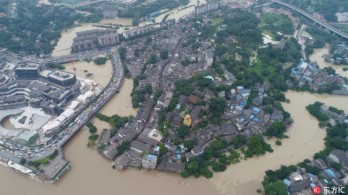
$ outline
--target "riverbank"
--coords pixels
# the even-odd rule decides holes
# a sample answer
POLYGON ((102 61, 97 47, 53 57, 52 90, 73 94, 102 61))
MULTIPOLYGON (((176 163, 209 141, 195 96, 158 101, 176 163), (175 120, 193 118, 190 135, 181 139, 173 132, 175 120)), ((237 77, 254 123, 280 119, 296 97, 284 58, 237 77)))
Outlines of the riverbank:
MULTIPOLYGON (((106 29, 99 26, 108 26, 108 24, 119 25, 130 25, 131 23, 130 19, 118 18, 114 19, 106 19, 102 20, 98 23, 91 23, 81 24, 78 26, 66 30, 61 33, 61 37, 57 43, 57 44, 52 52, 52 56, 57 57, 55 56, 59 56, 71 54, 71 48, 73 43, 73 39, 76 37, 76 33, 82 31, 98 29, 106 29)), ((117 29, 118 33, 124 32, 125 28, 123 27, 119 27, 121 28, 117 29)), ((130 28, 134 28, 132 27, 127 27, 130 28)))
MULTIPOLYGON (((96 150, 87 149, 87 142, 89 134, 87 127, 83 127, 70 142, 65 145, 64 150, 65 158, 71 161, 71 169, 65 173, 60 180, 52 184, 44 184, 29 179, 21 174, 17 174, 12 170, 6 167, 0 166, 0 173, 3 177, 0 177, 0 185, 4 194, 17 194, 38 195, 42 194, 59 195, 64 194, 68 195, 83 194, 90 194, 109 193, 115 191, 120 194, 147 194, 160 195, 164 192, 169 195, 175 195, 179 193, 183 195, 196 194, 209 194, 216 195, 218 194, 212 183, 205 179, 194 179, 196 178, 184 179, 176 174, 171 174, 154 171, 148 171, 144 170, 140 171, 130 170, 120 172, 111 168, 111 162, 96 154, 96 150), (23 187, 18 188, 18 184, 23 187)), ((119 94, 113 97, 101 112, 104 114, 110 114, 120 112, 121 115, 125 113, 128 115, 133 113, 129 110, 126 113, 124 108, 116 109, 111 109, 119 105, 124 106, 124 98, 116 98, 119 97, 129 97, 132 86, 132 80, 125 80, 119 94)), ((92 120, 97 127, 99 133, 105 128, 110 128, 109 124, 94 118, 92 120)))
POLYGON ((169 19, 173 19, 178 20, 183 17, 189 14, 194 11, 194 6, 199 4, 203 4, 206 3, 206 0, 190 0, 190 3, 187 5, 178 7, 172 10, 170 10, 166 12, 164 12, 155 18, 155 22, 157 23, 162 22, 163 18, 167 15, 168 15, 167 20, 169 19))
POLYGON ((101 113, 109 116, 117 114, 117 115, 122 116, 130 116, 128 115, 136 116, 137 110, 132 107, 131 97, 130 97, 133 87, 133 80, 129 79, 124 79, 124 81, 120 89, 120 93, 116 94, 100 111, 101 113))
POLYGON ((285 94, 290 101, 290 104, 284 103, 283 105, 285 109, 291 114, 294 120, 293 124, 286 134, 290 137, 282 141, 282 146, 277 146, 274 144, 275 140, 270 141, 274 150, 274 153, 268 153, 264 156, 252 158, 234 165, 229 166, 225 172, 217 174, 211 180, 220 193, 232 195, 247 194, 249 195, 257 194, 256 189, 262 189, 261 182, 265 174, 265 171, 269 169, 278 169, 282 165, 286 165, 295 164, 313 156, 317 152, 324 148, 324 138, 326 133, 324 129, 320 129, 317 120, 308 113, 304 106, 319 101, 331 106, 336 107, 348 112, 347 97, 341 96, 318 95, 314 94, 290 91, 285 94))

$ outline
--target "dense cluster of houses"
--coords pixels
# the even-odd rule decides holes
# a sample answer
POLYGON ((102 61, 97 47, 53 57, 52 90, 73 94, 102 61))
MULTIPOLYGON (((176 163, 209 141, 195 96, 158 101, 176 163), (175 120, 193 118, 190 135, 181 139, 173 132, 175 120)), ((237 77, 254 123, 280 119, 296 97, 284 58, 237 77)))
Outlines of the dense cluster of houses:
MULTIPOLYGON (((281 111, 274 107, 269 111, 265 111, 265 107, 270 105, 263 105, 263 99, 268 96, 266 92, 270 86, 258 84, 254 89, 248 89, 240 86, 227 92, 221 91, 217 93, 206 88, 200 90, 198 87, 188 96, 180 95, 174 110, 165 115, 165 119, 168 123, 167 126, 168 134, 165 138, 158 130, 157 122, 158 116, 157 112, 151 112, 151 103, 144 102, 144 106, 133 121, 121 128, 111 137, 111 130, 104 130, 101 136, 100 145, 104 145, 105 149, 102 154, 107 158, 114 161, 114 167, 121 170, 127 168, 134 168, 138 169, 142 168, 173 172, 179 173, 183 171, 186 162, 193 158, 203 154, 205 148, 217 139, 225 139, 229 144, 237 134, 243 134, 248 137, 259 134, 263 134, 272 123, 276 121, 282 121, 289 122, 281 111), (223 115, 223 124, 217 125, 209 123, 203 127, 196 128, 203 120, 207 119, 209 110, 209 103, 212 98, 220 98, 226 100, 227 106, 223 115), (196 143, 192 149, 188 151, 182 144, 178 145, 174 142, 180 138, 176 130, 184 125, 188 126, 190 130, 189 134, 183 140, 190 141, 195 141, 196 143), (124 151, 120 156, 118 148, 125 143, 129 143, 124 151), (160 146, 165 147, 168 151, 162 155, 160 152, 160 146)), ((173 97, 173 93, 169 92, 163 94, 157 101, 154 110, 156 111, 168 106, 173 97)), ((211 79, 210 75, 204 79, 211 79)))
POLYGON ((312 63, 308 63, 302 60, 296 67, 292 69, 291 74, 299 84, 296 84, 300 87, 308 86, 312 90, 320 92, 323 88, 326 90, 322 92, 329 92, 333 94, 340 95, 348 95, 348 86, 346 83, 345 79, 341 76, 332 72, 331 72, 326 69, 322 69, 312 63))
POLYGON ((331 54, 326 56, 325 59, 328 62, 332 64, 341 65, 341 64, 348 65, 348 47, 345 45, 337 45, 334 49, 332 53, 331 54))
POLYGON ((348 165, 347 160, 348 158, 347 153, 341 150, 333 150, 325 160, 321 159, 317 159, 310 162, 309 165, 315 167, 320 170, 319 174, 315 174, 311 173, 304 168, 300 168, 295 172, 294 172, 287 178, 282 181, 287 187, 289 194, 313 194, 314 187, 320 187, 322 192, 326 191, 325 195, 326 194, 336 194, 338 191, 335 193, 331 193, 336 187, 336 191, 337 190, 348 183, 348 179, 347 175, 348 165), (338 163, 341 165, 341 169, 338 171, 330 166, 330 163, 338 163))
MULTIPOLYGON (((183 125, 189 126, 193 129, 207 118, 207 114, 203 114, 209 112, 209 103, 203 104, 200 102, 209 102, 211 98, 220 98, 225 100, 227 104, 227 108, 222 117, 224 122, 220 125, 209 124, 205 127, 196 129, 189 134, 184 140, 189 141, 198 140, 197 145, 189 152, 185 153, 186 161, 203 153, 204 149, 210 145, 216 138, 224 139, 229 143, 231 143, 233 137, 238 134, 243 134, 249 137, 253 135, 263 134, 272 123, 276 121, 282 121, 289 122, 281 111, 271 106, 271 109, 266 112, 264 109, 263 100, 268 95, 264 92, 270 87, 266 85, 257 85, 257 87, 253 90, 256 95, 251 96, 252 90, 239 86, 235 89, 230 90, 229 92, 223 91, 219 92, 216 97, 215 93, 207 88, 200 90, 197 88, 188 96, 180 95, 178 102, 174 110, 166 114, 165 121, 171 122, 168 128, 169 135, 167 138, 166 143, 168 143, 179 138, 177 134, 176 129, 183 125), (186 123, 188 117, 190 122, 190 124, 186 123)), ((165 105, 165 94, 162 99, 158 100, 161 104, 165 105)), ((210 79, 209 75, 206 79, 210 79)))
POLYGON ((332 107, 326 106, 328 105, 323 104, 322 106, 321 104, 320 110, 323 114, 329 117, 330 119, 329 123, 333 126, 338 122, 339 123, 348 123, 348 116, 345 115, 344 112, 340 111, 333 110, 332 107))
POLYGON ((123 48, 127 48, 125 64, 128 68, 132 77, 144 74, 146 77, 137 80, 138 84, 134 90, 142 89, 150 84, 153 89, 163 88, 164 93, 154 101, 154 96, 146 94, 135 119, 119 129, 113 135, 112 130, 104 130, 101 136, 100 146, 104 148, 101 153, 105 157, 113 161, 114 168, 118 169, 133 168, 137 169, 144 168, 170 172, 181 173, 189 160, 204 153, 204 149, 217 139, 225 139, 229 145, 227 150, 232 148, 231 142, 234 136, 242 134, 247 137, 265 133, 268 127, 275 121, 282 121, 289 122, 282 111, 263 101, 268 97, 267 92, 270 86, 266 84, 257 84, 253 89, 248 89, 241 86, 231 90, 223 91, 215 91, 206 87, 202 88, 193 83, 193 93, 174 97, 175 83, 178 79, 187 79, 199 73, 205 72, 205 79, 210 80, 217 86, 221 84, 218 78, 211 76, 211 68, 214 58, 214 50, 210 40, 199 40, 199 28, 195 28, 195 24, 189 21, 182 21, 175 26, 168 28, 122 43, 123 48), (220 125, 209 123, 209 105, 212 98, 222 99, 226 104, 226 109, 222 113, 220 125), (170 105, 174 98, 178 100, 173 110, 164 114, 165 127, 159 127, 160 115, 162 110, 170 105), (185 126, 190 130, 185 136, 179 136, 178 129, 185 126), (168 59, 161 59, 161 53, 165 48, 168 52, 168 59), (153 63, 146 63, 153 54, 158 59, 153 63), (193 147, 188 147, 177 140, 193 143, 193 147), (164 135, 158 130, 165 128, 164 135))

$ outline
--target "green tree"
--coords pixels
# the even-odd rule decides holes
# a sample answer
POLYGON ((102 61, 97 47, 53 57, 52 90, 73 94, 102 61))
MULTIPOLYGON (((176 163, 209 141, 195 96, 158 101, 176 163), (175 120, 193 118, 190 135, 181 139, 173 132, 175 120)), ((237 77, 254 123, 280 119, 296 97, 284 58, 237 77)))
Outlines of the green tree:
POLYGON ((19 164, 21 165, 25 165, 26 163, 26 159, 25 158, 21 158, 19 164))
POLYGON ((168 148, 162 143, 158 146, 160 146, 160 150, 159 148, 160 154, 166 154, 168 152, 168 148))
POLYGON ((258 135, 257 136, 253 136, 249 139, 247 144, 248 148, 246 152, 246 157, 250 157, 254 155, 258 155, 257 156, 265 154, 268 150, 268 152, 272 152, 273 151, 270 145, 264 141, 263 137, 258 135))
POLYGON ((169 57, 168 50, 162 50, 160 53, 160 55, 161 59, 165 60, 169 58, 167 57, 169 57))
POLYGON ((146 64, 155 64, 158 60, 157 61, 157 56, 155 54, 151 54, 147 61, 146 60, 146 64))
POLYGON ((244 135, 240 134, 237 135, 232 138, 232 143, 234 147, 239 148, 247 143, 247 139, 244 135))
POLYGON ((265 186, 265 194, 270 195, 287 195, 288 193, 287 194, 287 189, 286 185, 282 182, 281 181, 278 181, 271 183, 265 186))
POLYGON ((227 106, 225 99, 221 98, 213 98, 210 100, 209 109, 210 113, 210 117, 213 123, 218 124, 222 121, 221 117, 224 112, 224 111, 227 106))
POLYGON ((91 141, 96 141, 98 139, 99 135, 97 134, 93 134, 95 133, 92 134, 87 138, 91 141))
POLYGON ((189 127, 188 127, 184 125, 180 126, 177 130, 177 135, 181 138, 183 138, 187 136, 190 132, 189 127))
POLYGON ((128 148, 130 144, 130 142, 128 141, 123 141, 121 145, 117 147, 117 155, 120 155, 124 153, 128 148))
POLYGON ((89 130, 90 133, 93 134, 97 132, 97 130, 96 125, 95 127, 92 123, 88 123, 87 126, 89 130))
POLYGON ((108 59, 107 57, 99 57, 93 60, 93 62, 97 65, 101 65, 105 64, 108 59))
POLYGON ((286 126, 284 122, 282 121, 278 122, 273 122, 272 124, 267 130, 265 134, 266 135, 272 137, 282 138, 284 135, 285 129, 286 131, 286 126))

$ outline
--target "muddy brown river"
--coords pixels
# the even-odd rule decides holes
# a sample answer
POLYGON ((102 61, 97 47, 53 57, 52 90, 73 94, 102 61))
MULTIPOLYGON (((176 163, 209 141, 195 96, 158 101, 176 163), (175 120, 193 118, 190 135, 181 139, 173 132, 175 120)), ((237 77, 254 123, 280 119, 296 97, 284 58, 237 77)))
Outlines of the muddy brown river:
MULTIPOLYGON (((149 195, 216 195, 220 194, 235 195, 250 195, 257 194, 255 190, 260 189, 265 170, 279 168, 282 164, 287 165, 296 163, 312 156, 324 147, 325 130, 318 128, 318 122, 305 110, 305 106, 316 101, 320 101, 344 110, 348 113, 347 97, 338 96, 318 95, 307 93, 301 93, 290 91, 285 94, 291 102, 283 104, 285 109, 293 116, 294 123, 287 133, 290 137, 283 141, 282 146, 275 146, 274 140, 270 140, 275 152, 249 159, 238 164, 229 166, 225 173, 214 173, 214 177, 210 180, 202 178, 198 179, 183 179, 175 174, 170 174, 153 171, 141 171, 129 170, 122 172, 111 169, 111 163, 98 155, 96 151, 87 148, 87 144, 89 132, 84 127, 64 148, 66 158, 71 161, 72 165, 69 171, 57 182, 53 184, 41 183, 30 179, 4 166, 0 166, 0 187, 2 195, 81 195, 104 194, 134 195, 138 194, 149 195)), ((120 90, 104 107, 101 112, 108 115, 117 114, 124 116, 135 115, 137 110, 132 108, 130 97, 132 86, 132 80, 125 80, 120 90)), ((85 62, 76 62, 65 65, 67 71, 74 72, 80 77, 85 77, 87 72, 94 73, 93 77, 101 86, 105 86, 111 77, 111 66, 110 62, 100 66, 85 62)), ((52 55, 61 55, 68 54, 76 31, 98 28, 88 24, 63 32, 62 37, 52 55)), ((311 57, 312 61, 317 61, 321 67, 330 66, 322 60, 322 55, 328 52, 328 48, 316 50, 311 57)), ((104 128, 109 128, 108 124, 93 118, 99 132, 104 128)), ((182 13, 178 10, 170 11, 170 18, 180 18, 182 13)), ((187 13, 192 11, 191 8, 182 10, 187 13)), ((162 14, 158 17, 159 21, 166 14, 162 14)), ((103 22, 117 23, 117 20, 103 22)), ((130 22, 122 20, 123 25, 130 22)))

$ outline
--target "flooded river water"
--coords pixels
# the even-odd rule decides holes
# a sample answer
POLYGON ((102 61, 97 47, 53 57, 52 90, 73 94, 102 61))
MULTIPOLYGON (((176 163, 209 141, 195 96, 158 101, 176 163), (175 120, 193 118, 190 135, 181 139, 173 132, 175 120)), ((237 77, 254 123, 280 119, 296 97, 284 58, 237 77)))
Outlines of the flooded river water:
POLYGON ((285 109, 290 113, 294 120, 293 124, 286 134, 290 137, 282 141, 282 145, 277 147, 274 143, 274 139, 270 141, 274 150, 274 153, 267 153, 266 155, 249 159, 238 164, 229 166, 226 172, 215 174, 211 181, 221 193, 234 195, 253 194, 257 194, 256 190, 260 188, 261 190, 261 182, 265 174, 265 171, 269 169, 276 169, 280 168, 280 165, 286 165, 295 164, 307 158, 310 159, 317 152, 324 148, 324 144, 325 130, 319 128, 317 120, 308 113, 305 108, 306 105, 319 101, 328 105, 338 107, 348 113, 347 97, 339 96, 319 95, 290 91, 286 93, 286 97, 290 100, 290 104, 284 103, 283 105, 285 109))
MULTIPOLYGON (((109 194, 113 193, 122 194, 136 194, 140 193, 157 195, 164 194, 205 194, 209 195, 220 194, 238 195, 251 194, 256 194, 256 189, 261 188, 261 181, 264 175, 264 171, 268 169, 276 169, 283 164, 287 165, 296 163, 312 156, 316 152, 323 148, 323 139, 326 132, 318 127, 318 122, 308 114, 304 107, 309 104, 315 101, 320 101, 332 106, 338 107, 348 112, 347 98, 339 96, 316 95, 307 93, 290 92, 286 93, 286 97, 290 100, 291 104, 284 104, 285 109, 289 111, 294 119, 294 123, 288 132, 289 138, 283 141, 282 146, 275 146, 273 143, 274 152, 260 157, 249 159, 238 164, 230 166, 224 173, 215 174, 211 180, 203 179, 183 179, 179 176, 174 174, 169 174, 152 171, 135 171, 131 170, 121 173, 111 168, 111 163, 98 155, 95 150, 88 149, 86 145, 89 133, 87 129, 83 128, 67 145, 64 150, 66 156, 72 163, 71 169, 63 176, 59 182, 52 184, 45 184, 34 181, 23 176, 6 167, 0 166, 0 186, 4 194, 33 195, 47 194, 58 195, 65 194, 69 195, 82 194, 91 194, 102 193, 109 194)), ((94 118, 94 121, 99 131, 110 126, 94 118)), ((119 102, 115 101, 109 103, 107 108, 117 108, 119 102)), ((111 111, 105 110, 105 114, 112 114, 111 111)), ((118 95, 122 96, 124 91, 123 88, 118 95)), ((127 115, 132 111, 127 111, 127 115)))
MULTIPOLYGON (((211 179, 183 179, 175 174, 169 174, 152 171, 137 171, 129 170, 121 173, 111 168, 111 163, 98 155, 96 151, 87 148, 89 131, 84 127, 64 148, 66 159, 70 160, 72 164, 71 169, 57 182, 53 184, 44 184, 30 179, 4 166, 0 166, 0 184, 1 194, 8 195, 66 195, 115 194, 174 195, 216 195, 220 194, 237 195, 248 195, 257 194, 256 189, 261 188, 261 181, 267 169, 278 169, 282 164, 287 165, 296 163, 312 157, 314 153, 324 148, 324 142, 325 130, 318 128, 318 122, 305 111, 305 106, 316 101, 320 101, 344 110, 348 113, 347 97, 309 94, 290 91, 285 94, 290 101, 289 105, 285 102, 284 107, 293 117, 294 123, 288 132, 289 138, 283 141, 282 146, 277 146, 271 141, 274 151, 263 156, 249 159, 238 164, 229 166, 225 172, 217 174, 211 179)), ((130 97, 132 86, 132 80, 125 79, 119 94, 114 96, 104 107, 101 112, 108 115, 117 114, 124 116, 136 114, 136 110, 132 108, 130 97)), ((94 73, 93 79, 102 85, 106 85, 111 76, 111 63, 100 66, 85 62, 66 63, 66 70, 75 73, 80 77, 85 77, 87 73, 94 73)), ((64 32, 53 54, 58 55, 69 54, 75 32, 96 28, 91 23, 64 32)), ((312 61, 316 61, 322 66, 326 66, 321 57, 328 49, 318 49, 311 57, 312 61)), ((99 132, 104 128, 109 128, 108 123, 93 119, 99 132)), ((180 17, 174 15, 169 17, 180 17)))
POLYGON ((319 49, 315 49, 312 55, 309 57, 312 62, 317 62, 321 69, 322 68, 327 67, 331 67, 335 69, 337 74, 339 74, 347 78, 348 78, 348 71, 343 71, 343 67, 348 67, 348 66, 342 66, 331 64, 325 61, 324 56, 328 54, 329 54, 330 50, 330 45, 328 44, 326 44, 325 47, 319 49))

